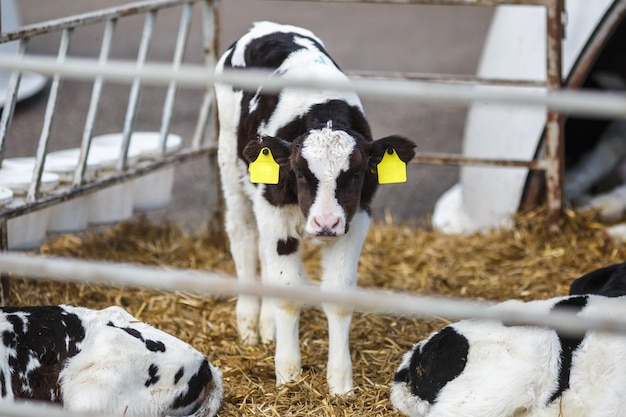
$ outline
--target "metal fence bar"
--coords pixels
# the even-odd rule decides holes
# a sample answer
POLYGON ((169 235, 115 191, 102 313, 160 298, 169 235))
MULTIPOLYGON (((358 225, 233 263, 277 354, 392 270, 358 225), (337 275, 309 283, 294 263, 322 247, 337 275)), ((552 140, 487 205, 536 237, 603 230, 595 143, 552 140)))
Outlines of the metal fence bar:
MULTIPOLYGON (((126 116, 124 122, 122 137, 121 149, 117 166, 119 170, 125 169, 127 165, 127 155, 130 142, 130 138, 138 105, 142 82, 140 78, 135 78, 133 81, 129 98, 126 116)), ((137 68, 143 67, 146 61, 152 37, 157 11, 152 9, 146 16, 136 64, 137 68)))
POLYGON ((356 79, 360 78, 375 79, 396 79, 417 80, 434 82, 468 84, 484 84, 509 86, 547 87, 547 80, 522 80, 494 78, 487 78, 468 75, 419 73, 409 72, 387 71, 353 70, 349 70, 345 73, 352 78, 356 79))
POLYGON ((176 79, 180 86, 193 87, 210 85, 216 82, 231 84, 242 88, 256 90, 259 84, 263 84, 264 91, 275 92, 283 88, 324 89, 342 91, 354 91, 361 95, 383 99, 390 98, 422 103, 467 105, 479 101, 490 101, 495 103, 528 107, 542 106, 570 114, 601 118, 626 118, 626 95, 618 92, 587 90, 551 89, 541 93, 525 91, 507 91, 487 89, 475 89, 474 86, 402 80, 388 80, 352 79, 348 82, 295 79, 268 78, 269 72, 250 70, 243 71, 231 70, 218 75, 205 66, 188 64, 173 72, 170 65, 151 63, 139 68, 125 61, 110 60, 108 66, 102 67, 88 59, 69 58, 61 65, 48 57, 31 55, 28 57, 7 57, 0 61, 0 69, 32 71, 48 74, 60 73, 67 78, 87 80, 99 76, 114 82, 128 83, 139 76, 145 84, 158 85, 167 85, 172 79, 176 79))
MULTIPOLYGON (((132 167, 125 166, 123 170, 99 174, 97 179, 87 181, 85 177, 86 164, 102 86, 107 77, 89 77, 94 84, 90 106, 82 136, 79 163, 74 173, 72 184, 62 184, 50 192, 43 194, 39 192, 39 186, 35 185, 34 197, 15 207, 0 207, 0 225, 4 225, 6 234, 6 220, 28 213, 135 178, 170 164, 178 164, 193 158, 214 155, 216 149, 203 143, 200 147, 193 149, 186 147, 172 155, 162 156, 156 160, 133 163, 132 167)), ((107 49, 110 49, 115 25, 119 18, 144 13, 149 26, 154 26, 154 22, 150 23, 150 14, 156 15, 159 10, 166 7, 181 6, 189 12, 195 4, 200 3, 212 11, 217 7, 212 0, 151 0, 132 3, 126 5, 21 27, 9 33, 0 33, 0 43, 16 39, 20 43, 18 56, 24 57, 25 48, 30 37, 58 31, 66 31, 70 34, 74 28, 105 21, 105 32, 97 65, 103 67, 113 63, 109 62, 107 49)), ((13 114, 19 83, 24 69, 13 71, 6 104, 0 122, 1 141, 6 139, 13 114)), ((36 161, 37 167, 44 167, 45 147, 40 145, 36 161)), ((55 71, 49 75, 60 81, 65 77, 64 71, 55 71)), ((187 41, 179 43, 179 51, 174 53, 182 58, 187 41)), ((58 92, 53 82, 51 91, 48 95, 48 100, 57 101, 53 96, 58 92)), ((207 48, 211 53, 209 62, 214 62, 215 58, 216 48, 207 48)), ((141 68, 141 51, 140 56, 135 62, 135 68, 141 68)), ((60 63, 58 57, 54 61, 62 67, 67 64, 67 59, 60 63)), ((211 21, 211 31, 218 27, 211 21)), ((141 82, 141 77, 134 77, 133 81, 141 82)), ((168 83, 177 83, 176 79, 171 78, 168 83)), ((216 37, 211 33, 211 39, 215 42, 216 37)), ((6 56, 10 60, 16 57, 6 56)), ((183 26, 182 31, 189 31, 183 26)), ((49 129, 44 125, 44 132, 49 129)), ((1 249, 7 249, 5 244, 1 249)), ((123 152, 124 157, 128 156, 123 152)))
POLYGON ((547 161, 542 159, 530 160, 498 159, 471 157, 462 156, 458 154, 442 153, 433 153, 417 152, 415 156, 410 162, 414 163, 438 165, 472 165, 493 166, 510 167, 527 168, 533 170, 541 170, 545 171, 548 167, 547 161))
POLYGON ((70 16, 65 18, 55 19, 31 25, 27 25, 13 31, 4 33, 0 35, 0 44, 14 40, 31 37, 69 28, 75 28, 105 21, 111 19, 116 19, 141 14, 152 11, 181 5, 190 1, 199 1, 197 0, 144 0, 119 6, 87 13, 70 16))
MULTIPOLYGON (((312 0, 319 2, 349 3, 404 4, 456 5, 477 6, 520 5, 533 5, 546 7, 547 13, 547 37, 546 42, 547 50, 546 55, 547 79, 543 86, 552 89, 559 89, 562 84, 562 48, 564 8, 564 0, 312 0)), ((563 182, 565 154, 563 133, 564 117, 553 109, 548 109, 546 126, 544 136, 544 163, 546 186, 546 203, 548 212, 547 221, 549 225, 555 224, 562 214, 563 204, 563 182)), ((521 83, 517 80, 497 80, 499 85, 532 85, 527 82, 521 83)), ((441 81, 452 82, 464 82, 458 78, 444 76, 439 77, 441 81)), ((393 77, 410 78, 411 74, 395 73, 393 77)), ((474 78, 471 82, 483 84, 487 81, 474 78)), ((377 76, 376 74, 370 73, 366 76, 377 76)), ((463 81, 469 82, 469 78, 463 81)))
MULTIPOLYGON (((55 73, 52 83, 44 116, 44 122, 36 152, 35 164, 32 179, 27 194, 26 200, 30 202, 35 201, 38 197, 45 160, 46 153, 52 125, 55 115, 61 81, 61 76, 55 73)), ((62 64, 66 57, 69 49, 73 29, 69 28, 63 31, 56 62, 62 64)))
MULTIPOLYGON (((175 50, 172 64, 172 68, 176 70, 180 68, 186 47, 188 38, 190 32, 193 7, 193 3, 187 3, 183 8, 175 50)), ((169 84, 166 96, 164 107, 160 132, 160 145, 159 147, 161 156, 165 155, 168 135, 171 122, 172 114, 177 88, 177 82, 173 79, 169 84)))
MULTIPOLYGON (((6 139, 13 116, 17 100, 18 91, 22 76, 22 72, 17 70, 12 72, 7 88, 5 101, 0 120, 0 164, 4 158, 6 139)), ((18 40, 17 56, 23 56, 28 42, 28 38, 18 40)))
POLYGON ((324 290, 316 286, 300 285, 290 286, 274 285, 238 280, 226 274, 193 270, 169 269, 131 264, 114 264, 102 262, 9 253, 0 253, 0 272, 56 281, 137 287, 168 291, 181 291, 218 296, 248 295, 287 299, 309 305, 328 303, 353 306, 356 310, 377 313, 431 317, 443 317, 449 320, 458 320, 470 318, 499 321, 509 325, 539 325, 553 328, 565 335, 581 335, 590 330, 609 332, 626 333, 626 319, 618 319, 582 317, 565 311, 553 311, 548 314, 529 313, 527 306, 520 305, 490 309, 493 304, 461 299, 411 295, 404 293, 367 289, 324 290))
MULTIPOLYGON (((564 117, 557 111, 553 109, 548 109, 544 145, 547 168, 545 173, 546 189, 547 222, 549 226, 556 225, 562 214, 563 208, 563 184, 565 155, 564 144, 564 117)), ((562 42, 564 31, 563 21, 564 5, 564 0, 552 0, 547 7, 547 55, 546 59, 548 88, 557 89, 562 86, 562 42)))
POLYGON ((0 207, 0 220, 13 218, 63 202, 81 196, 90 194, 95 191, 121 183, 173 164, 180 163, 196 158, 200 158, 216 154, 215 148, 207 148, 199 150, 184 149, 157 161, 146 161, 128 168, 122 172, 112 171, 106 173, 102 172, 97 178, 92 181, 87 182, 80 187, 61 186, 40 196, 38 200, 26 203, 17 207, 0 207))
POLYGON ((471 6, 487 6, 510 5, 530 5, 545 6, 552 0, 284 0, 287 1, 294 1, 307 2, 309 1, 331 3, 354 3, 381 4, 385 3, 389 4, 408 5, 428 4, 429 5, 448 5, 471 6))
MULTIPOLYGON (((85 181, 85 174, 90 147, 96 118, 103 85, 103 77, 96 77, 93 85, 91 99, 86 118, 85 126, 81 143, 81 148, 78 162, 73 179, 73 186, 81 186, 85 181)), ((117 18, 110 18, 106 23, 99 57, 98 64, 104 66, 108 59, 115 29, 117 21, 117 18)))
MULTIPOLYGON (((220 29, 219 14, 219 1, 206 0, 202 3, 203 31, 203 43, 205 51, 205 64, 206 68, 214 68, 217 60, 217 52, 219 49, 219 33, 220 29)), ((192 140, 192 149, 199 149, 206 145, 205 142, 207 128, 211 127, 217 138, 217 131, 214 112, 215 95, 212 85, 206 85, 205 94, 201 106, 196 126, 192 140)))

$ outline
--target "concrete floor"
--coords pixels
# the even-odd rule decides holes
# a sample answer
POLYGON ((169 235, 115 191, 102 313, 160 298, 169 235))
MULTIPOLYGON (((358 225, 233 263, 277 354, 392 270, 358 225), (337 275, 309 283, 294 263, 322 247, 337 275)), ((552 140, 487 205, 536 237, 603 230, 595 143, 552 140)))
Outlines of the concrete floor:
MULTIPOLYGON (((329 52, 344 70, 378 70, 457 74, 471 74, 475 72, 493 9, 483 7, 457 6, 347 4, 258 0, 222 0, 221 5, 221 46, 223 50, 247 30, 253 21, 270 20, 307 27, 323 39, 329 52)), ((413 138, 421 152, 460 152, 465 114, 465 108, 430 106, 402 101, 366 98, 363 102, 376 138, 394 133, 413 138)), ((458 167, 410 165, 408 183, 381 186, 375 199, 374 215, 378 220, 388 214, 396 222, 411 221, 424 225, 439 195, 458 180, 458 167)), ((193 229, 203 225, 206 218, 207 184, 207 165, 205 160, 195 160, 178 167, 173 201, 167 208, 150 212, 149 217, 155 220, 169 219, 193 229)), ((91 82, 65 81, 59 102, 64 110, 55 121, 50 149, 79 145, 91 91, 91 82)), ((45 93, 18 104, 7 145, 8 156, 32 155, 39 137, 46 100, 45 93)), ((122 4, 123 0, 57 0, 43 2, 39 0, 18 0, 23 23, 28 24, 122 4)), ((106 84, 96 128, 96 134, 120 131, 128 99, 129 85, 106 84)), ((169 60, 179 20, 179 10, 159 14, 157 21, 157 35, 151 47, 150 60, 169 60)), ((200 102, 198 92, 182 89, 178 95, 172 131, 186 138, 193 132, 196 110, 200 102)), ((134 18, 119 25, 112 52, 112 59, 134 59, 144 18, 134 18)), ((138 129, 158 130, 164 89, 143 90, 136 125, 138 129)), ((77 31, 71 42, 70 57, 96 57, 100 48, 102 26, 97 25, 77 31)), ((40 54, 57 54, 59 35, 33 37, 28 52, 40 54)), ((197 35, 191 39, 186 62, 202 63, 200 39, 197 35)))

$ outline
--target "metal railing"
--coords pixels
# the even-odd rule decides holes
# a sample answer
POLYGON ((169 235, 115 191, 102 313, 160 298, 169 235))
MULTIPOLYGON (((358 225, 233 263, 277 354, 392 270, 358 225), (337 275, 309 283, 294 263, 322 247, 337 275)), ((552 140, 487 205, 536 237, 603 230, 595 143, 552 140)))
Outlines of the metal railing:
MULTIPOLYGON (((38 142, 32 179, 24 204, 13 208, 0 208, 0 249, 7 249, 7 219, 40 209, 143 175, 167 165, 179 163, 192 158, 204 156, 214 157, 215 151, 216 125, 213 87, 207 84, 197 118, 195 132, 189 144, 174 153, 166 153, 166 139, 169 132, 178 84, 175 80, 169 81, 159 129, 159 150, 150 161, 130 164, 128 160, 128 152, 143 81, 139 78, 133 79, 123 126, 121 151, 115 169, 103 172, 94 179, 86 179, 88 157, 104 81, 102 77, 94 77, 92 92, 82 137, 80 141, 80 155, 71 183, 59 186, 52 192, 43 194, 40 189, 52 121, 62 109, 58 108, 58 97, 61 92, 62 73, 54 73, 50 87, 41 134, 38 142)), ((202 42, 205 55, 205 63, 209 68, 215 65, 218 46, 219 21, 217 0, 150 0, 125 5, 25 26, 13 31, 0 33, 0 43, 18 41, 17 57, 27 57, 27 45, 32 38, 58 32, 62 34, 56 62, 63 64, 67 59, 68 48, 75 29, 98 23, 106 23, 97 64, 104 67, 110 62, 109 55, 116 26, 121 19, 132 16, 146 15, 135 67, 140 69, 146 64, 149 46, 154 35, 157 15, 162 9, 178 7, 182 10, 173 59, 169 65, 174 69, 179 68, 187 46, 194 7, 201 7, 202 25, 202 42)), ((4 157, 6 141, 17 100, 17 94, 22 76, 22 70, 14 70, 11 75, 0 122, 0 164, 4 157)))
MULTIPOLYGON (((416 79, 424 81, 491 85, 532 86, 542 86, 553 91, 562 87, 562 42, 564 31, 564 0, 284 0, 288 1, 310 1, 344 3, 371 3, 449 5, 479 6, 524 5, 544 6, 547 11, 547 50, 546 57, 547 79, 543 80, 488 79, 470 76, 450 76, 394 72, 377 73, 370 71, 349 73, 356 76, 416 79)), ((546 187, 546 202, 548 213, 548 222, 553 225, 562 215, 563 202, 564 148, 563 130, 564 118, 558 111, 548 109, 543 143, 544 149, 543 156, 530 161, 512 161, 517 166, 523 166, 533 170, 545 171, 546 187)), ((511 161, 499 160, 487 160, 483 158, 463 157, 451 154, 423 153, 418 152, 413 161, 415 163, 463 165, 484 165, 486 161, 489 165, 511 167, 511 161)))

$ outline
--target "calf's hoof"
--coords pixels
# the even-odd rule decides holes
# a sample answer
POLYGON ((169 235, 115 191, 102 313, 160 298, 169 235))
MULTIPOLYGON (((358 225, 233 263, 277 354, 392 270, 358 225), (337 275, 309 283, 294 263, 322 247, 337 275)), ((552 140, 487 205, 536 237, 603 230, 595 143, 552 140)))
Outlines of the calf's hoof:
POLYGON ((353 389, 353 384, 352 375, 351 371, 338 373, 336 372, 333 373, 329 372, 327 378, 327 382, 329 387, 329 391, 331 395, 337 395, 342 396, 349 395, 353 389))

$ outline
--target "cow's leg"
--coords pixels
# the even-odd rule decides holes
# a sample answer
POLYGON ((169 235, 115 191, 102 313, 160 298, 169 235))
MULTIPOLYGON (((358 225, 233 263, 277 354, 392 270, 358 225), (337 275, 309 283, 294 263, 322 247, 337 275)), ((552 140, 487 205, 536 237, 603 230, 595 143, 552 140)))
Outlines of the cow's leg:
MULTIPOLYGON (((257 231, 253 214, 249 207, 241 207, 241 203, 249 203, 245 199, 231 196, 231 206, 239 206, 240 210, 233 210, 226 204, 227 210, 225 216, 227 233, 229 237, 231 254, 235 263, 238 279, 243 282, 249 282, 257 280, 257 247, 256 243, 258 239, 257 231)), ((236 313, 238 332, 244 344, 255 345, 260 341, 258 336, 260 303, 260 297, 240 295, 237 300, 236 313)))
MULTIPOLYGON (((300 254, 298 234, 295 225, 302 221, 299 206, 287 206, 279 208, 271 205, 263 198, 260 191, 259 196, 255 201, 255 213, 259 222, 260 238, 260 245, 267 273, 267 279, 270 284, 296 286, 306 284, 307 280, 300 254)), ((275 367, 277 384, 293 381, 299 375, 301 367, 301 358, 299 340, 299 326, 300 304, 291 300, 279 299, 274 299, 273 304, 276 338, 275 367)))
MULTIPOLYGON (((242 178, 246 172, 245 164, 237 157, 237 147, 236 124, 239 118, 240 110, 238 104, 241 99, 241 92, 234 93, 228 86, 218 85, 216 89, 218 100, 220 119, 220 129, 218 143, 218 160, 226 211, 225 216, 225 228, 229 237, 231 253, 235 264, 238 279, 247 282, 257 280, 258 233, 250 198, 245 193, 242 178)), ((258 324, 260 305, 259 297, 247 296, 240 296, 237 302, 236 311, 238 331, 244 344, 254 345, 258 343, 258 324)))
MULTIPOLYGON (((275 334, 275 325, 273 304, 274 300, 269 297, 263 297, 261 303, 261 307, 259 323, 259 331, 262 343, 268 343, 274 340, 275 334)), ((266 262, 266 258, 260 253, 262 280, 263 284, 271 283, 269 273, 266 262)), ((259 245, 260 249, 263 245, 259 245)))
MULTIPOLYGON (((350 225, 349 233, 338 240, 327 245, 322 248, 322 256, 323 272, 321 288, 326 291, 352 289, 356 287, 356 274, 360 252, 368 230, 370 219, 368 213, 359 210, 354 217, 350 225)), ((328 320, 329 338, 329 349, 327 371, 327 380, 331 394, 345 394, 353 388, 352 373, 352 364, 349 345, 349 335, 353 308, 334 304, 323 304, 323 308, 328 320)))

